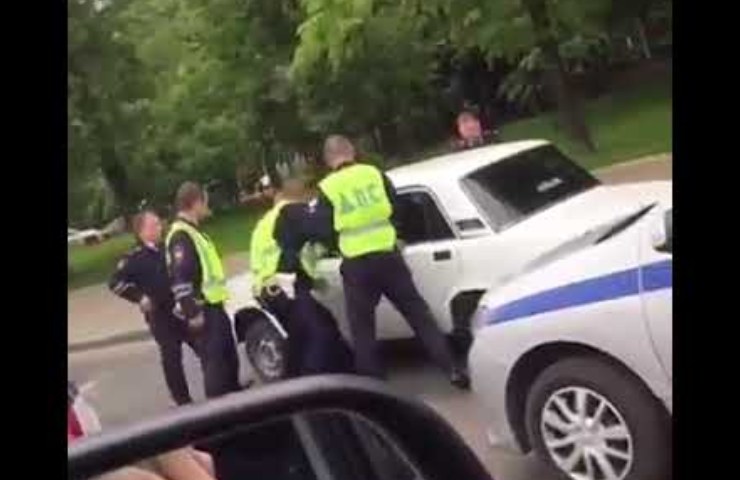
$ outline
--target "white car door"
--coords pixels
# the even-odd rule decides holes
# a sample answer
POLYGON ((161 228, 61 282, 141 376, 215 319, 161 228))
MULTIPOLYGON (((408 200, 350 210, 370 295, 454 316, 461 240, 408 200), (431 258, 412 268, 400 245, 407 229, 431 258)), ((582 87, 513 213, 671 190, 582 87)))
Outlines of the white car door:
MULTIPOLYGON (((457 239, 448 218, 431 192, 423 188, 410 188, 402 190, 398 193, 399 214, 398 236, 405 244, 403 255, 412 273, 414 281, 422 296, 427 302, 442 330, 446 332, 450 331, 452 326, 449 302, 459 279, 461 265, 457 239)), ((384 299, 378 309, 378 330, 380 338, 406 338, 412 336, 412 331, 400 314, 384 299)))
POLYGON ((645 233, 645 239, 642 243, 641 262, 641 284, 643 309, 656 352, 669 378, 672 378, 672 328, 673 324, 672 307, 673 294, 672 285, 672 226, 667 231, 664 226, 667 217, 672 225, 672 206, 667 210, 663 208, 656 208, 651 214, 651 219, 645 233), (666 243, 658 247, 657 243, 666 243))
MULTIPOLYGON (((448 305, 453 289, 459 280, 460 260, 457 248, 457 240, 449 221, 432 194, 427 189, 419 188, 403 189, 398 193, 399 211, 399 238, 405 245, 403 252, 419 291, 427 302, 441 327, 445 331, 450 331, 452 322, 448 305)), ((327 283, 327 288, 316 296, 337 316, 342 330, 348 334, 346 320, 341 275, 339 271, 340 260, 336 258, 328 258, 319 262, 319 272, 327 283)), ((412 331, 401 315, 394 308, 387 299, 383 298, 377 310, 377 334, 379 338, 388 339, 407 338, 412 336, 412 331)))

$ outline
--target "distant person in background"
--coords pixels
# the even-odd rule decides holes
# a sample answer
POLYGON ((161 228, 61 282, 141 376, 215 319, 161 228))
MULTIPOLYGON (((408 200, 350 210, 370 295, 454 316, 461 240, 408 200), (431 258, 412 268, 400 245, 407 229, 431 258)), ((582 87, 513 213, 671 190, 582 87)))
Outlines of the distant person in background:
POLYGON ((260 179, 257 186, 258 191, 263 200, 270 202, 272 201, 276 193, 276 191, 268 175, 263 175, 260 179))
POLYGON ((172 398, 177 405, 183 405, 192 402, 183 366, 182 344, 186 343, 197 353, 193 337, 188 330, 185 323, 173 314, 175 303, 171 289, 164 248, 162 244, 162 223, 159 216, 153 210, 144 210, 133 218, 132 227, 137 240, 136 246, 119 261, 117 268, 111 277, 108 284, 110 290, 118 296, 138 306, 158 347, 166 384, 172 398))
POLYGON ((259 207, 268 206, 272 204, 275 193, 275 189, 272 185, 268 176, 264 175, 255 183, 254 190, 252 194, 242 193, 240 196, 240 203, 259 207))
POLYGON ((498 131, 484 130, 480 121, 477 115, 471 111, 465 110, 458 115, 456 121, 456 129, 458 136, 455 142, 455 147, 460 150, 478 147, 495 142, 498 131))

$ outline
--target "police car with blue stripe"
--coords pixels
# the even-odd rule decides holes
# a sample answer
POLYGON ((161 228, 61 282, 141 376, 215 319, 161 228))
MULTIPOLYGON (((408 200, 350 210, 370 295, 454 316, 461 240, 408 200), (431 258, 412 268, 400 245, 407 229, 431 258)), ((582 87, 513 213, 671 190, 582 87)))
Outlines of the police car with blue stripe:
POLYGON ((475 338, 469 357, 473 389, 486 409, 489 441, 495 446, 511 447, 522 452, 535 451, 537 455, 572 479, 655 480, 670 478, 672 389, 672 202, 670 197, 645 205, 559 245, 530 263, 524 270, 482 298, 473 321, 475 338))

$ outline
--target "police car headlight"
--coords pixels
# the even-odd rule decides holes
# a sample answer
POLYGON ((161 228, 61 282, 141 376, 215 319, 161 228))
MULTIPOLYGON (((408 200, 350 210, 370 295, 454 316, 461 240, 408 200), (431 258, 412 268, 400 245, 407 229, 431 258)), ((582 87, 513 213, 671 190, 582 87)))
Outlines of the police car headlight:
POLYGON ((481 303, 477 308, 473 316, 471 324, 471 329, 474 335, 483 328, 491 322, 491 318, 493 311, 487 306, 481 303))

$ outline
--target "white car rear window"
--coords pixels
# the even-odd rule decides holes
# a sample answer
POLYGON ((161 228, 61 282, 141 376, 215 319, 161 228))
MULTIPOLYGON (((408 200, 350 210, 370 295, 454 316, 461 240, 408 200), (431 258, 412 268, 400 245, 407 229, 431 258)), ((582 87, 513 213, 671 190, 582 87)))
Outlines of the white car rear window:
POLYGON ((489 165, 470 174, 462 181, 465 188, 491 222, 495 229, 501 230, 533 214, 598 185, 598 180, 551 145, 547 145, 520 153, 514 156, 489 165))

